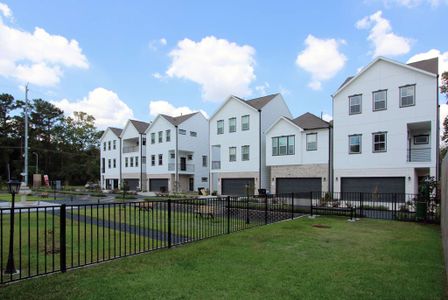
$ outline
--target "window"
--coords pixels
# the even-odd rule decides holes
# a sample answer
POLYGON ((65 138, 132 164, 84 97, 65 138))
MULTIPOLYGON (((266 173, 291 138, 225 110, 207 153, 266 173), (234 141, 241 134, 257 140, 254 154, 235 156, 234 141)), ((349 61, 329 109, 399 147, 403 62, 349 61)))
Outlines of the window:
POLYGON ((158 134, 158 143, 162 143, 163 141, 163 131, 159 131, 158 134))
POLYGON ((286 155, 294 155, 295 151, 295 138, 296 137, 293 135, 288 136, 272 137, 272 154, 273 156, 286 155))
POLYGON ((108 141, 108 150, 111 150, 111 141, 108 141))
POLYGON ((110 170, 111 166, 111 159, 108 159, 108 167, 110 170))
POLYGON ((272 154, 273 156, 277 156, 279 155, 278 148, 278 137, 273 137, 272 140, 272 154))
POLYGON ((190 136, 195 137, 197 137, 197 132, 193 131, 190 131, 190 136))
POLYGON ((236 160, 236 147, 229 147, 229 161, 231 162, 235 162, 236 160))
POLYGON ((414 145, 427 144, 429 144, 429 135, 417 135, 419 136, 414 136, 414 145))
POLYGON ((287 153, 287 137, 285 136, 283 137, 279 137, 279 155, 286 155, 287 153))
POLYGON ((202 177, 201 180, 201 182, 208 182, 208 178, 206 177, 202 177))
POLYGON ((113 148, 115 151, 116 147, 116 140, 113 140, 113 148))
POLYGON ((182 135, 186 135, 186 130, 183 129, 179 129, 179 134, 182 135))
POLYGON ((155 166, 155 155, 151 155, 151 166, 155 166))
POLYGON ((218 120, 217 123, 217 134, 223 134, 224 132, 224 120, 218 120))
POLYGON ((248 161, 250 157, 249 154, 250 152, 249 145, 246 145, 241 147, 242 157, 242 161, 248 161))
POLYGON ((317 150, 317 133, 306 134, 306 150, 309 151, 313 151, 317 150))
POLYGON ((188 160, 193 160, 193 155, 190 154, 187 156, 188 160))
POLYGON ((128 167, 128 157, 126 157, 125 160, 125 167, 128 167))
POLYGON ((103 151, 106 151, 106 142, 104 142, 103 145, 103 151))
POLYGON ((249 119, 249 115, 245 115, 241 117, 241 127, 242 131, 245 131, 250 129, 249 119))
POLYGON ((164 155, 160 154, 158 156, 158 165, 163 165, 163 156, 164 155))
POLYGON ((113 159, 113 168, 116 168, 116 159, 113 159))
POLYGON ((400 87, 400 107, 406 107, 415 105, 415 85, 406 85, 408 86, 404 86, 400 87))
POLYGON ((234 118, 229 118, 229 131, 230 133, 235 132, 236 132, 236 118, 232 117, 234 118))
POLYGON ((378 111, 387 109, 387 90, 379 90, 381 91, 377 91, 373 92, 372 97, 373 95, 373 111, 378 111))
POLYGON ((288 155, 294 155, 295 151, 295 137, 294 135, 290 135, 289 137, 288 135, 288 155))
POLYGON ((207 156, 202 156, 202 165, 203 167, 207 167, 207 161, 208 163, 207 156))
POLYGON ((372 134, 373 152, 386 152, 387 134, 386 132, 378 132, 372 134))
POLYGON ((166 130, 165 134, 166 136, 166 142, 170 142, 171 138, 170 137, 171 131, 170 130, 166 130))
POLYGON ((102 173, 105 173, 105 158, 102 158, 102 173))
POLYGON ((145 164, 146 164, 146 156, 142 156, 142 162, 140 163, 145 164))
POLYGON ((155 144, 155 133, 151 133, 151 144, 155 144))
POLYGON ((135 166, 138 167, 138 156, 136 156, 135 159, 135 166))
POLYGON ((349 138, 349 153, 352 154, 356 154, 361 153, 361 145, 362 135, 358 134, 354 135, 350 135, 349 138))
POLYGON ((362 95, 352 95, 354 96, 349 96, 349 114, 351 115, 356 114, 360 114, 362 110, 361 111, 362 101, 362 95))
POLYGON ((142 138, 142 145, 145 146, 146 144, 146 138, 142 138))
POLYGON ((175 159, 175 153, 170 153, 170 157, 171 159, 175 159))
POLYGON ((134 162, 133 157, 130 157, 130 167, 133 167, 134 166, 134 162))

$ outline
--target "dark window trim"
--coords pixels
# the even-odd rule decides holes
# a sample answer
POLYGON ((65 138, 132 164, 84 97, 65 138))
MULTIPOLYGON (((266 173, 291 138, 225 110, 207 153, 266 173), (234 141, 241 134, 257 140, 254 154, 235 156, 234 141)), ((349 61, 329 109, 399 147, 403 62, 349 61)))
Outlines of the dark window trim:
POLYGON ((413 136, 413 144, 416 145, 424 145, 429 144, 430 141, 429 134, 420 134, 422 135, 417 135, 413 136), (421 137, 423 136, 427 137, 428 141, 429 142, 423 143, 416 143, 415 140, 416 137, 421 137))
POLYGON ((361 154, 362 152, 362 134, 350 134, 348 139, 348 148, 349 148, 348 150, 349 154, 361 154), (361 137, 359 147, 360 151, 358 152, 352 152, 351 150, 350 137, 352 137, 353 136, 359 136, 361 137))
POLYGON ((387 152, 387 131, 379 131, 381 132, 376 132, 372 133, 372 153, 382 153, 387 152), (383 150, 375 150, 375 135, 377 134, 384 134, 385 136, 385 142, 384 140, 385 145, 385 149, 383 150))
POLYGON ((318 149, 318 133, 316 132, 312 132, 314 133, 307 133, 306 136, 306 151, 317 151, 318 149), (308 149, 308 136, 310 135, 316 135, 316 148, 314 149, 308 149))
POLYGON ((352 94, 354 95, 350 95, 348 96, 349 102, 349 115, 354 115, 361 114, 362 112, 362 94, 352 94), (351 98, 356 96, 361 96, 360 111, 360 112, 355 113, 351 113, 351 108, 350 110, 351 104, 351 98))
POLYGON ((399 107, 402 108, 411 107, 416 105, 416 84, 405 84, 407 85, 399 86, 398 92, 399 94, 399 107), (409 86, 414 86, 414 100, 412 105, 407 105, 403 106, 402 104, 401 97, 401 88, 407 87, 411 87, 409 86))
POLYGON ((382 111, 387 110, 388 99, 387 95, 388 89, 378 89, 380 90, 372 91, 372 111, 374 112, 378 111, 382 111), (383 92, 384 91, 386 92, 385 103, 385 108, 381 109, 375 109, 375 101, 374 94, 379 92, 383 92))

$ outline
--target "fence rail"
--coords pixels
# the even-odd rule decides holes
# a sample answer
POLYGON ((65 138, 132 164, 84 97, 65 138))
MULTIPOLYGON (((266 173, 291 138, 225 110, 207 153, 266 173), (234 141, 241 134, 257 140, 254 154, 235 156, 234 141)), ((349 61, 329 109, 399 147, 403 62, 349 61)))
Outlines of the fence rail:
POLYGON ((15 208, 12 212, 10 208, 0 208, 0 280, 1 284, 72 269, 129 256, 192 242, 293 218, 301 214, 295 209, 293 194, 281 196, 261 196, 171 200, 117 203, 77 204, 63 204, 59 206, 40 206, 15 208), (11 216, 14 216, 13 255, 16 269, 20 272, 13 274, 4 273, 9 251, 11 216))

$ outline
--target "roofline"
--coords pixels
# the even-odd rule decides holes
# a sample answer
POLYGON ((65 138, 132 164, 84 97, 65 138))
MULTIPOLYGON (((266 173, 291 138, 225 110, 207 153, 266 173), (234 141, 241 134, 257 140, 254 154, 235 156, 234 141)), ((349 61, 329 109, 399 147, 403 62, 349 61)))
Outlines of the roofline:
POLYGON ((282 116, 279 118, 267 129, 265 134, 268 134, 282 119, 286 121, 292 125, 302 130, 303 131, 305 131, 305 129, 299 126, 293 122, 292 121, 292 120, 284 116, 282 116))
POLYGON ((136 127, 134 126, 131 121, 135 121, 142 122, 146 123, 147 122, 132 119, 128 119, 125 125, 122 130, 122 132, 119 137, 122 138, 123 134, 130 123, 131 125, 132 123, 132 125, 136 130, 139 135, 141 134, 145 134, 147 132, 145 131, 144 133, 140 133, 136 127))
POLYGON ((243 103, 247 106, 254 110, 255 111, 259 111, 259 110, 248 104, 245 100, 233 95, 231 95, 227 97, 227 98, 221 106, 217 109, 214 114, 210 116, 209 120, 210 120, 215 117, 222 108, 232 99, 238 100, 239 102, 243 103))
POLYGON ((331 95, 333 99, 337 94, 338 94, 346 87, 349 85, 366 71, 373 65, 380 60, 387 62, 406 68, 410 70, 416 71, 429 76, 433 77, 437 77, 439 75, 432 73, 423 70, 394 60, 381 56, 380 56, 376 58, 366 66, 358 73, 351 79, 338 89, 335 93, 331 95))

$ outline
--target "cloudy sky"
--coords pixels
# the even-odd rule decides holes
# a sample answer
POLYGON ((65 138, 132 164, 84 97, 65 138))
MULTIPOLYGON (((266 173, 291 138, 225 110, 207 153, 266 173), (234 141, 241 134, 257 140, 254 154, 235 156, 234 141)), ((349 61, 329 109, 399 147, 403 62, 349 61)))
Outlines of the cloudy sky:
MULTIPOLYGON (((46 1, 10 1, 0 0, 0 46, 0 92, 7 92, 19 99, 24 98, 24 85, 29 82, 30 98, 42 98, 53 102, 69 114, 80 109, 95 116, 99 127, 122 126, 128 117, 148 121, 159 113, 177 114, 200 110, 210 116, 230 93, 247 99, 270 93, 281 92, 295 116, 308 111, 331 118, 331 95, 347 76, 354 74, 377 56, 385 56, 403 62, 439 56, 441 70, 448 70, 448 45, 445 24, 448 11, 448 0, 376 0, 354 1, 309 1, 305 4, 294 1, 138 1, 46 1)), ((445 104, 442 109, 445 116, 448 110, 445 104)))

